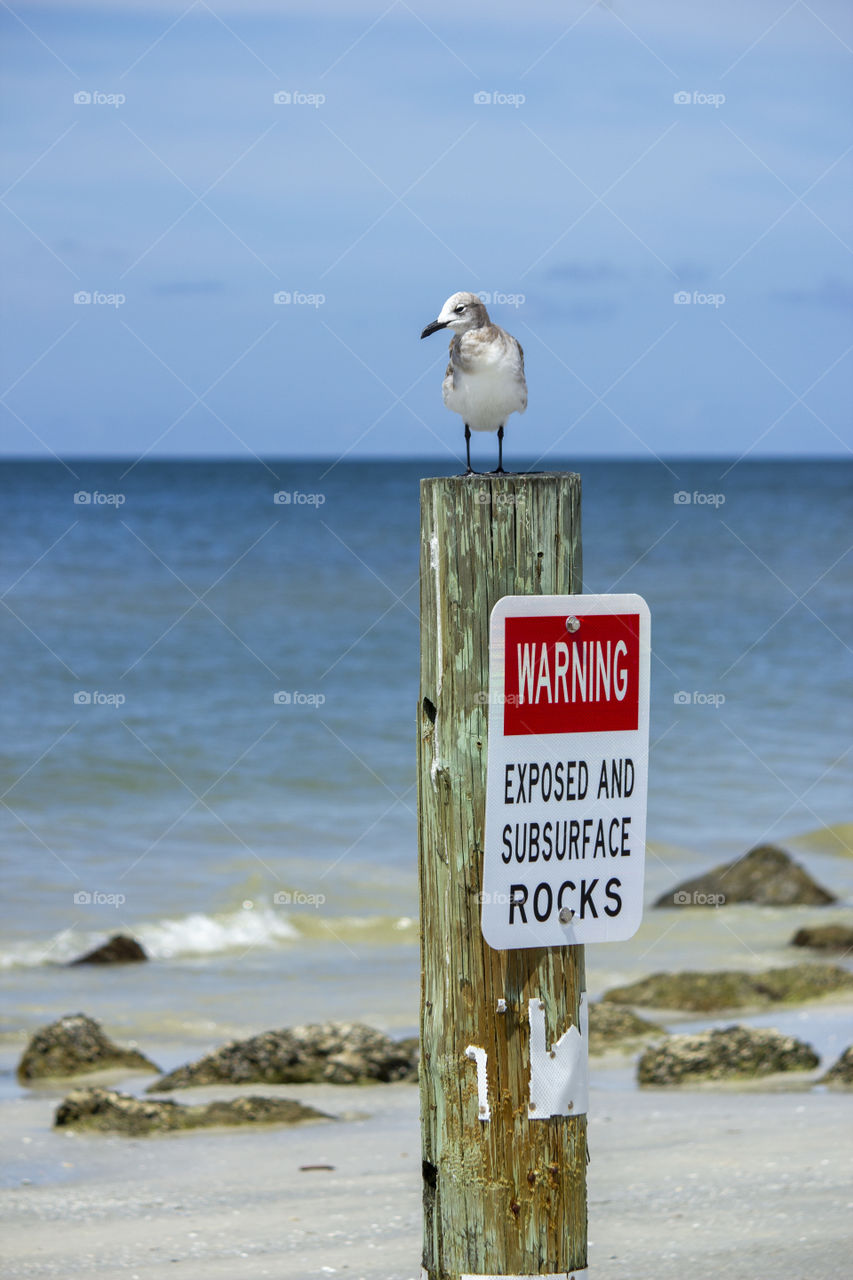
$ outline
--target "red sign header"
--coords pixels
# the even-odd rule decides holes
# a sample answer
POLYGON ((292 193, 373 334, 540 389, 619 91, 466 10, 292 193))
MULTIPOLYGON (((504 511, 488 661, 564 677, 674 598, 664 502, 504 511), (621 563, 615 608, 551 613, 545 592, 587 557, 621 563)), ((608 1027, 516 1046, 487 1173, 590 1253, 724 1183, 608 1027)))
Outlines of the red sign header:
POLYGON ((505 617, 504 735, 526 735, 634 730, 638 729, 640 622, 639 614, 576 614, 580 627, 572 634, 566 628, 566 616, 505 617))

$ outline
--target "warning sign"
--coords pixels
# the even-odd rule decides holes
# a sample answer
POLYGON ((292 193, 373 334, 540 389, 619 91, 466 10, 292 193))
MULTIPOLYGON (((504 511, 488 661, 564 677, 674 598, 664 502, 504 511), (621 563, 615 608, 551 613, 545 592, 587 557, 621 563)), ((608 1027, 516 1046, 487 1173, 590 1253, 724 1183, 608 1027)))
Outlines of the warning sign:
POLYGON ((629 938, 637 931, 642 915, 647 778, 650 641, 650 619, 647 604, 637 595, 585 595, 577 596, 507 596, 499 601, 491 614, 488 763, 481 929, 488 944, 497 949, 567 945, 629 938))

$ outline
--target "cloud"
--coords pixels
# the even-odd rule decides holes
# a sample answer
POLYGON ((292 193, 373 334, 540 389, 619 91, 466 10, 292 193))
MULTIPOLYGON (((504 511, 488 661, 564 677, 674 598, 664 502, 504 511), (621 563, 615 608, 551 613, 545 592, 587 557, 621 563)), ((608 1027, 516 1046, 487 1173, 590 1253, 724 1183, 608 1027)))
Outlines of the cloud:
POLYGON ((777 290, 770 294, 772 298, 794 305, 814 305, 827 308, 847 310, 853 308, 853 283, 836 276, 827 276, 817 287, 777 290))
MULTIPOLYGON (((821 0, 820 15, 799 24, 780 22, 780 0, 752 0, 746 10, 741 0, 717 0, 712 21, 700 5, 696 8, 669 0, 646 0, 639 17, 636 6, 625 0, 600 0, 590 7, 582 0, 567 6, 564 0, 540 0, 534 21, 538 27, 564 31, 582 17, 585 22, 653 34, 667 41, 673 38, 702 39, 705 43, 726 38, 726 33, 742 33, 744 49, 754 42, 770 47, 802 47, 803 42, 825 48, 827 35, 839 41, 850 38, 850 10, 846 0, 821 0)), ((82 14, 108 13, 112 19, 119 13, 140 17, 160 15, 171 21, 192 9, 195 14, 213 13, 221 19, 286 18, 343 19, 372 25, 385 10, 389 17, 411 16, 433 22, 443 19, 458 24, 460 12, 457 0, 400 0, 379 4, 374 0, 208 0, 101 0, 54 0, 53 10, 82 14)), ((531 10, 513 0, 490 0, 490 19, 508 26, 531 26, 531 10)))
POLYGON ((550 268, 546 274, 549 279, 564 281, 569 281, 579 284, 598 284, 609 281, 621 280, 625 278, 626 273, 612 264, 603 261, 595 263, 569 261, 550 268))

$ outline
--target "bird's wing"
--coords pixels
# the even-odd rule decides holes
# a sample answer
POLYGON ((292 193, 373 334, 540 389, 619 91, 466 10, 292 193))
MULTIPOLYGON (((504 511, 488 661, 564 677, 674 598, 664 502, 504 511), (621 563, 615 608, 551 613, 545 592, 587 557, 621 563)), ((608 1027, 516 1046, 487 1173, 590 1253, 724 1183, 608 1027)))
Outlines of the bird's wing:
POLYGON ((455 374, 453 360, 453 345, 456 340, 455 334, 449 345, 449 359, 443 383, 443 395, 446 403, 447 394, 455 387, 455 374))
POLYGON ((523 414, 526 409, 528 401, 528 397, 524 367, 524 354, 523 349, 520 343, 517 339, 513 338, 518 353, 519 361, 519 375, 522 391, 522 402, 520 408, 516 411, 523 414))

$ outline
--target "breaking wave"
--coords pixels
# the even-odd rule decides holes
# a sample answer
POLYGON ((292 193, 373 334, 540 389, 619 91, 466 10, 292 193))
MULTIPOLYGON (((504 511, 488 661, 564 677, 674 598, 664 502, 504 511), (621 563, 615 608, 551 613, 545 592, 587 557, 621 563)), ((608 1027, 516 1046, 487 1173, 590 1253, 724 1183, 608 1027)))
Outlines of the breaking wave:
MULTIPOLYGON (((271 949, 301 941, 358 936, 361 941, 384 943, 417 940, 417 921, 409 917, 327 917, 314 911, 288 912, 273 906, 247 902, 237 909, 217 914, 193 913, 180 917, 162 919, 133 926, 118 926, 139 941, 151 959, 200 958, 251 948, 271 949)), ((64 964, 105 941, 110 930, 84 931, 75 929, 58 933, 44 943, 20 942, 0 951, 0 969, 64 964)))

